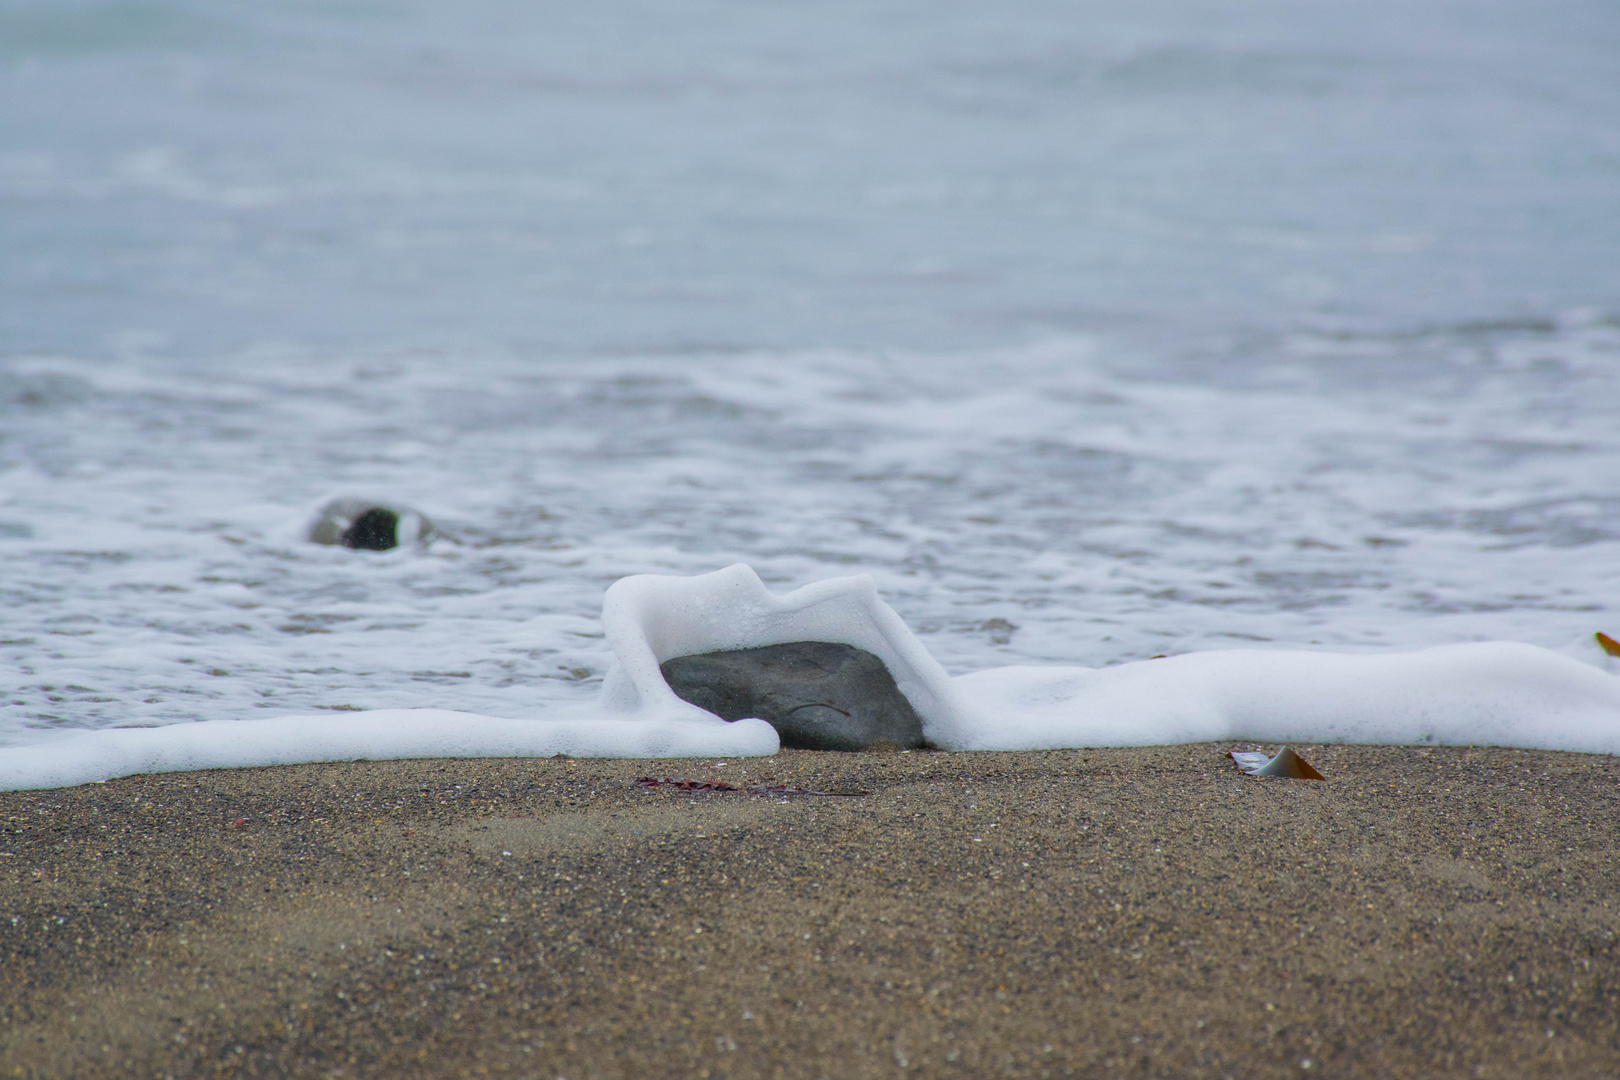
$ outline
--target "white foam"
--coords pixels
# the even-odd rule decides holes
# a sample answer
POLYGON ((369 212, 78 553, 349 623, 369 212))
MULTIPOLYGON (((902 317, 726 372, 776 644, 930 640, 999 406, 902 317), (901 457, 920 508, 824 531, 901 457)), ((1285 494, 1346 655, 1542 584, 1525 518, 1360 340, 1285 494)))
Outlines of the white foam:
POLYGON ((327 716, 295 716, 242 721, 212 721, 145 729, 112 729, 63 735, 35 745, 0 749, 0 790, 64 787, 134 774, 356 760, 497 757, 637 757, 762 756, 778 750, 777 734, 762 720, 743 720, 731 725, 707 714, 681 716, 678 720, 636 719, 600 715, 533 720, 503 719, 449 710, 375 710, 327 716))
POLYGON ((138 773, 363 759, 550 756, 609 757, 761 756, 780 748, 775 731, 761 720, 724 721, 674 696, 658 667, 672 656, 808 640, 848 643, 880 657, 921 717, 928 740, 947 750, 1018 750, 1230 740, 1505 746, 1608 753, 1620 752, 1620 678, 1569 656, 1528 645, 1498 642, 1452 645, 1386 656, 1251 650, 1210 651, 1101 668, 1010 666, 950 678, 864 575, 819 581, 782 596, 771 594, 751 568, 741 564, 697 577, 640 575, 623 579, 606 591, 602 625, 616 657, 594 704, 552 707, 529 719, 504 719, 443 710, 384 710, 85 732, 0 751, 0 789, 59 787, 138 773))
POLYGON ((985 719, 955 749, 1016 749, 1144 745, 1244 739, 1266 742, 1463 745, 1488 745, 1609 753, 1620 752, 1620 679, 1549 650, 1515 643, 1490 642, 1439 647, 1391 655, 1347 655, 1316 652, 1241 650, 1207 652, 1096 669, 1014 667, 993 669, 952 680, 975 714, 985 719))

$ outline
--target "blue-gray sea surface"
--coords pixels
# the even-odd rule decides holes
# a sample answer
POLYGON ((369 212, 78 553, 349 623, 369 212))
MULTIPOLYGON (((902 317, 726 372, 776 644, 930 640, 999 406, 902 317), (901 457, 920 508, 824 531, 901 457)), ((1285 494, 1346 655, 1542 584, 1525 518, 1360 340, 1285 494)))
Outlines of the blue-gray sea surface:
POLYGON ((1107 664, 1156 654, 1236 646, 1380 650, 1497 637, 1557 646, 1620 626, 1620 12, 1609 0, 1327 0, 704 2, 0 0, 0 673, 0 741, 27 740, 30 731, 420 705, 525 717, 593 692, 609 659, 596 617, 604 587, 626 573, 698 573, 745 560, 778 588, 864 571, 952 672, 1010 663, 1107 664), (427 548, 368 554, 306 544, 300 532, 323 499, 346 493, 418 506, 443 530, 427 548))

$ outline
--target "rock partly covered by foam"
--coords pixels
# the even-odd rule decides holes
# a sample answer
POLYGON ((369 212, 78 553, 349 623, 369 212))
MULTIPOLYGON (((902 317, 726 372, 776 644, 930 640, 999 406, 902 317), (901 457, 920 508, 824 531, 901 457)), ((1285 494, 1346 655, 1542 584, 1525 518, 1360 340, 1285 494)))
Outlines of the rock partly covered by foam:
POLYGON ((823 750, 857 751, 884 742, 911 749, 923 745, 923 723, 881 660, 869 652, 844 644, 808 641, 671 658, 659 667, 671 689, 683 699, 729 721, 752 717, 765 720, 777 731, 784 747, 823 750))
POLYGON ((698 577, 635 576, 615 583, 604 598, 602 627, 614 655, 595 700, 547 700, 522 720, 434 710, 388 710, 77 732, 40 732, 25 746, 0 747, 0 790, 64 786, 137 773, 341 760, 473 756, 733 757, 773 754, 780 745, 853 749, 883 741, 951 750, 1024 750, 1223 741, 1507 746, 1620 754, 1620 681, 1608 668, 1620 662, 1587 632, 1578 658, 1519 643, 1476 642, 1402 653, 1352 655, 1290 650, 1216 650, 1101 668, 1013 666, 950 677, 863 575, 816 582, 784 595, 772 594, 750 568, 739 565, 698 577), (851 677, 852 696, 822 690, 842 686, 841 665, 821 658, 840 649, 876 659, 887 677, 875 684, 851 677), (781 664, 761 663, 757 655, 794 658, 803 692, 789 696, 781 664), (893 705, 884 722, 860 726, 877 700, 893 705), (746 657, 715 674, 716 653, 746 657))
POLYGON ((359 550, 387 551, 405 543, 416 543, 427 539, 433 531, 431 523, 421 514, 408 508, 355 498, 344 497, 332 500, 321 511, 309 530, 309 539, 316 543, 342 546, 359 550))

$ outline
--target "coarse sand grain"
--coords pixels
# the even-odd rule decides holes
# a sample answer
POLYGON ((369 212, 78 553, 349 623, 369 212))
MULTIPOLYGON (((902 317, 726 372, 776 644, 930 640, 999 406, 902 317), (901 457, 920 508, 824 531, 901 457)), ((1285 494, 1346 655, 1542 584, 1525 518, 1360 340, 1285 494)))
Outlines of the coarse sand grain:
POLYGON ((0 794, 0 1075, 28 1077, 833 1077, 1613 1077, 1620 1074, 1620 763, 1611 757, 1492 749, 1295 747, 1328 778, 1323 783, 1243 777, 1218 745, 1021 753, 814 753, 735 761, 467 760, 368 762, 134 777, 71 789, 0 794), (646 774, 871 792, 864 798, 776 797, 642 789, 646 774))

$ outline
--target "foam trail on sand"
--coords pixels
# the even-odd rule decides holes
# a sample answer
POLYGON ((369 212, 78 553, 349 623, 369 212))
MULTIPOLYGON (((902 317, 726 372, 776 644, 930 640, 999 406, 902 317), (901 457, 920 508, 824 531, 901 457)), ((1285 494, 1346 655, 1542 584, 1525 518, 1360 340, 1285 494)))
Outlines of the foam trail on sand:
POLYGON ((580 719, 513 720, 442 710, 378 710, 337 716, 295 716, 246 721, 214 721, 145 729, 111 729, 60 736, 42 743, 0 751, 0 790, 63 787, 133 774, 293 764, 328 761, 474 757, 629 757, 764 756, 778 750, 777 734, 764 721, 744 720, 731 725, 714 717, 683 717, 678 720, 619 719, 601 715, 580 719))
POLYGON ((59 787, 138 773, 363 759, 564 755, 612 757, 761 756, 780 748, 775 731, 760 719, 729 723, 675 696, 658 671, 673 656, 811 640, 849 644, 879 656, 922 719, 928 741, 946 750, 1021 750, 1228 740, 1498 746, 1620 753, 1620 678, 1565 655, 1523 644, 1486 642, 1383 655, 1247 650, 1211 651, 1100 668, 1013 666, 950 678, 864 575, 824 580, 780 596, 770 593, 751 568, 740 564, 698 577, 636 576, 614 583, 604 598, 603 627, 616 659, 594 704, 553 708, 540 719, 501 719, 445 710, 392 710, 83 732, 0 751, 0 789, 59 787))
POLYGON ((1243 650, 1204 652, 1101 669, 1008 667, 958 677, 952 683, 976 714, 987 719, 952 749, 1015 749, 1143 745, 1246 739, 1267 742, 1462 745, 1488 745, 1609 753, 1620 752, 1620 679, 1549 650, 1516 643, 1491 642, 1446 646, 1393 655, 1348 655, 1312 652, 1243 650))

